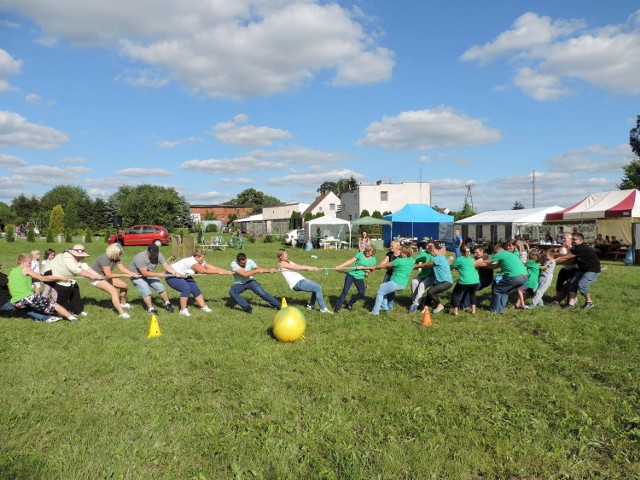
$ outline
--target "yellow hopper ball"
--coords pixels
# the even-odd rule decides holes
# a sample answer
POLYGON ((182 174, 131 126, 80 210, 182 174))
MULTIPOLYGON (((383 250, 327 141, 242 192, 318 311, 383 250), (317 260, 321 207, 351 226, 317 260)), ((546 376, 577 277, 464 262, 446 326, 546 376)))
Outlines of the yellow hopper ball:
POLYGON ((306 320, 302 312, 295 307, 285 307, 276 314, 273 321, 273 334, 275 338, 282 342, 292 342, 302 337, 306 329, 306 320))

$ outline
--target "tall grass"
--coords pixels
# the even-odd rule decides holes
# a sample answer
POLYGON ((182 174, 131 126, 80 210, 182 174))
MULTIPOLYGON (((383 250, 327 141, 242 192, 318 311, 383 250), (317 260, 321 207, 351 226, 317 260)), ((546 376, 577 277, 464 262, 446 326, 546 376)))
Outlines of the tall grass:
MULTIPOLYGON (((419 314, 407 314, 408 292, 400 294, 395 311, 371 317, 362 303, 332 316, 304 310, 309 323, 304 339, 292 344, 277 343, 268 332, 275 312, 251 293, 246 293, 255 310, 252 316, 227 305, 230 277, 197 277, 213 314, 191 307, 192 318, 159 311, 162 336, 148 341, 149 318, 135 289, 131 288, 132 319, 118 319, 105 294, 86 283, 80 284, 90 315, 76 324, 64 322, 46 325, 19 318, 0 318, 0 478, 197 478, 365 478, 636 478, 640 476, 640 383, 637 372, 640 361, 640 328, 638 322, 637 268, 610 262, 592 289, 596 308, 586 312, 546 308, 497 315, 480 308, 478 315, 435 315, 433 328, 421 328, 419 314)), ((330 268, 346 260, 353 251, 291 249, 292 261, 330 268)), ((265 289, 295 306, 305 306, 308 294, 290 291, 279 274, 258 276, 265 289)), ((331 306, 340 294, 344 273, 321 271, 306 276, 320 282, 331 306)), ((247 244, 245 252, 263 266, 274 267, 277 244, 247 244)), ((0 253, 7 272, 23 245, 2 243, 0 253)), ((209 262, 227 267, 238 250, 208 253, 209 262)), ((379 271, 368 279, 368 309, 382 275, 379 271)), ((105 249, 101 242, 87 245, 93 259, 105 249)), ((126 263, 141 249, 126 247, 126 263)), ((175 305, 178 293, 170 291, 175 305)))

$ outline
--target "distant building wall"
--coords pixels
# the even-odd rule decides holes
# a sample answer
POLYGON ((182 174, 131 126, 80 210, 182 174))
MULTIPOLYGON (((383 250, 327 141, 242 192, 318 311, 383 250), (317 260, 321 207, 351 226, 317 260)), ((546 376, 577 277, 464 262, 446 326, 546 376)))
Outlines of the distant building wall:
POLYGON ((430 183, 426 182, 403 182, 398 184, 381 182, 374 185, 361 185, 357 188, 341 194, 341 210, 337 216, 342 219, 351 220, 359 218, 362 210, 367 210, 371 215, 374 211, 385 212, 396 212, 409 203, 420 203, 429 204, 431 196, 430 183))
POLYGON ((247 205, 190 205, 190 212, 193 218, 197 221, 204 220, 208 213, 213 213, 217 219, 225 223, 229 222, 229 216, 234 214, 238 217, 244 217, 250 214, 253 210, 253 206, 247 205))

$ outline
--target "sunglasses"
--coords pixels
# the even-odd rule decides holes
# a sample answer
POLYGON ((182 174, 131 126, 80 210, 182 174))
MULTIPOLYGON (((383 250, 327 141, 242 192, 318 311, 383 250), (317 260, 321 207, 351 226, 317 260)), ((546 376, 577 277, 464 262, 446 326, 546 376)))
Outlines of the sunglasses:
POLYGON ((78 253, 84 253, 85 251, 85 249, 70 249, 78 253))

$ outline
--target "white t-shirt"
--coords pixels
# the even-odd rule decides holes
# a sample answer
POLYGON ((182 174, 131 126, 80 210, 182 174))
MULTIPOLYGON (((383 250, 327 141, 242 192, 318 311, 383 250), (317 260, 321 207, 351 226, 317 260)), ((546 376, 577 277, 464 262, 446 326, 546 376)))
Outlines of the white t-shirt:
POLYGON ((178 273, 184 275, 192 275, 196 273, 192 268, 194 264, 198 263, 194 256, 190 256, 192 257, 187 257, 180 260, 176 262, 171 265, 174 270, 178 273))
MULTIPOLYGON (((296 284, 301 280, 306 279, 297 271, 284 268, 280 268, 282 274, 290 288, 293 289, 296 284)), ((296 265, 292 262, 288 262, 290 263, 296 265)))

